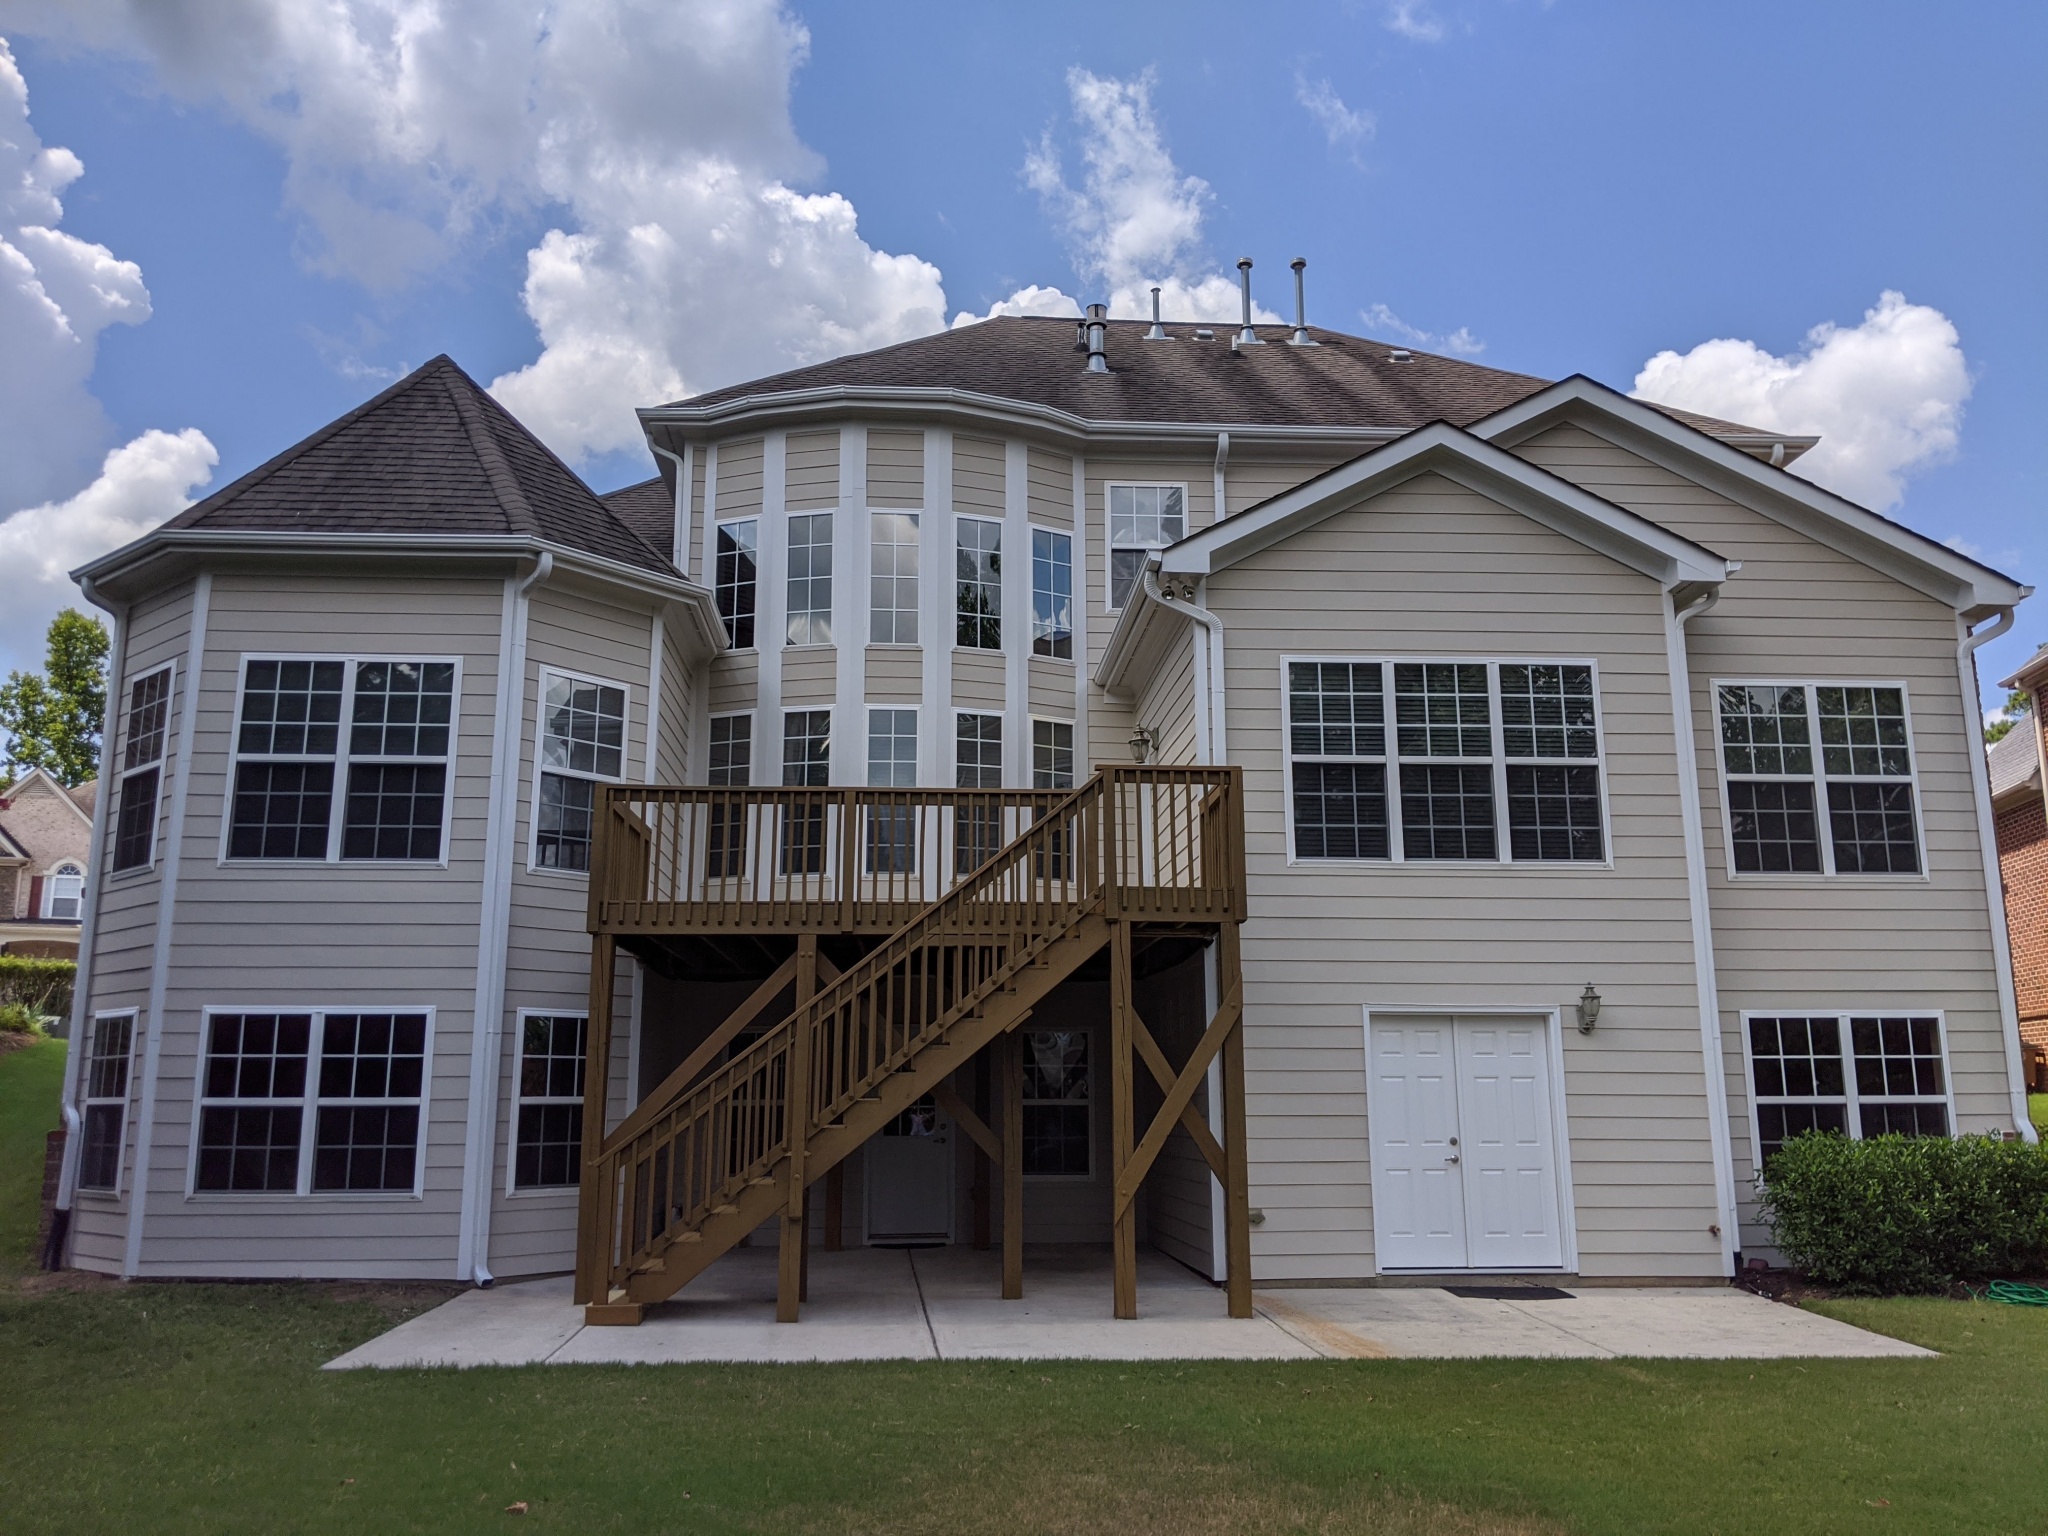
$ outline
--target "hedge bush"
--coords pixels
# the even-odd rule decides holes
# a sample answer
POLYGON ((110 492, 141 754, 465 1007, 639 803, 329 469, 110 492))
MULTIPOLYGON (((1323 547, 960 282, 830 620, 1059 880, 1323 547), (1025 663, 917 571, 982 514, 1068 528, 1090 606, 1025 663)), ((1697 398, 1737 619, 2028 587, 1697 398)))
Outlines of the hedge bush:
POLYGON ((0 1004, 0 1035, 11 1035, 41 1038, 45 1033, 41 1018, 22 1004, 0 1004))
POLYGON ((71 960, 39 959, 0 955, 0 1005, 19 1004, 39 1015, 63 1017, 70 1011, 77 964, 71 960))
POLYGON ((1760 1192, 1763 1215, 1784 1258, 1810 1277, 1850 1292, 1868 1294, 1940 1292, 1956 1281, 2048 1274, 2048 1148, 1986 1136, 1849 1139, 1833 1133, 1797 1136, 1772 1158, 1760 1192))

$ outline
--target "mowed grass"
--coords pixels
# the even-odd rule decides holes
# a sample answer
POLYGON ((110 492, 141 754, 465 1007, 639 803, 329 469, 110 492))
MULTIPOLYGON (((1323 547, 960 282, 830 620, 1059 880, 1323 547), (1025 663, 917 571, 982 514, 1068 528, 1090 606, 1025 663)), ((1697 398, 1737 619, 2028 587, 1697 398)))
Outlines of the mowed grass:
MULTIPOLYGON (((2012 1532, 2048 1529, 2048 1311, 1940 1301, 1834 1302, 1829 1313, 1943 1350, 1936 1360, 1761 1362, 1370 1361, 1273 1364, 990 1363, 789 1367, 537 1368, 461 1372, 321 1373, 320 1363, 434 1299, 426 1288, 79 1284, 0 1279, 0 1528, 11 1532, 574 1531, 1239 1533, 1806 1532, 2012 1532)), ((45 1063, 0 1058, 0 1127, 39 1116, 52 1086, 45 1063)))

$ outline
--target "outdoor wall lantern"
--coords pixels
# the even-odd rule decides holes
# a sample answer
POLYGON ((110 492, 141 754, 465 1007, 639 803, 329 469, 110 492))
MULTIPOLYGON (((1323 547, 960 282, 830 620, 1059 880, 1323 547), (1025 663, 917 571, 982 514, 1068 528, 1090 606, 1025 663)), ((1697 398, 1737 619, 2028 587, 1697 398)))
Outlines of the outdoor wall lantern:
POLYGON ((1602 1007, 1602 998, 1589 981, 1576 1004, 1576 1016, 1578 1029, 1583 1034, 1590 1034, 1598 1021, 1602 1007))
POLYGON ((1136 764, 1143 764, 1147 762, 1152 751, 1156 745, 1156 732, 1144 726, 1137 726, 1128 741, 1133 760, 1136 764))

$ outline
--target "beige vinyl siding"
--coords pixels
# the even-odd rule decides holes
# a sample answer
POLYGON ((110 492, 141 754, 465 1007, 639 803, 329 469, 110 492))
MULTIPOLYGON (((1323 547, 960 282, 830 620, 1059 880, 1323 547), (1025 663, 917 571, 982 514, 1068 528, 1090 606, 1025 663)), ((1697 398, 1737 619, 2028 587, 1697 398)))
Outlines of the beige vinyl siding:
POLYGON ((786 505, 789 510, 798 511, 837 507, 839 500, 839 433, 835 431, 791 433, 786 441, 786 505))
POLYGON ((483 847, 491 764, 502 580, 269 574, 216 577, 212 587, 163 1036, 150 1195, 141 1265, 145 1275, 265 1275, 450 1276, 456 1257, 483 847), (219 864, 240 663, 243 654, 394 654, 459 657, 462 665, 447 866, 219 864), (204 1009, 296 1007, 433 1007, 422 1197, 186 1196, 204 1009))
POLYGON ((1226 467, 1225 486, 1226 516, 1232 516, 1295 487, 1356 456, 1348 454, 1301 459, 1248 458, 1241 451, 1234 451, 1226 467))
POLYGON ((1033 715, 1073 717, 1076 694, 1076 676, 1074 663, 1033 657, 1028 664, 1028 692, 1029 710, 1033 715))
POLYGON ((707 475, 708 445, 699 445, 691 455, 691 476, 687 513, 689 542, 685 554, 685 571, 700 580, 709 581, 715 573, 701 569, 703 561, 704 509, 707 475))
POLYGON ((1005 510, 1005 448, 1001 442, 961 436, 954 440, 953 498, 956 513, 1001 518, 1005 510))
MULTIPOLYGON (((1739 1017, 1743 1011, 1866 1008, 1944 1010, 1959 1130, 2011 1129, 2011 1110, 1969 754, 1981 749, 1966 716, 1957 668, 1954 611, 1874 570, 1576 426, 1558 426, 1517 447, 1517 453, 1742 564, 1714 611, 1690 622, 1687 636, 1738 1192, 1748 1197, 1755 1174, 1739 1017), (1903 682, 1907 689, 1928 869, 1927 879, 1728 878, 1713 682, 1754 678, 1903 682)), ((1745 1197, 1744 1247, 1754 1249, 1768 1241, 1745 1197)))
POLYGON ((1253 1232, 1254 1272, 1263 1279, 1354 1278, 1373 1272, 1363 1008, 1564 1008, 1593 979, 1608 1008, 1594 1037, 1565 1031, 1565 1093, 1580 1272, 1590 1276, 1718 1274, 1716 1215, 1661 595, 1655 583, 1444 479, 1425 475, 1209 578, 1208 603, 1226 622, 1230 757, 1245 766, 1250 920, 1243 929, 1252 1200, 1267 1216, 1253 1232), (1598 667, 1612 866, 1288 865, 1282 767, 1282 655, 1592 658, 1598 667))
POLYGON ((1070 455, 1033 446, 1027 449, 1026 469, 1028 513, 1030 521, 1050 527, 1071 529, 1073 525, 1072 459, 1070 455))
MULTIPOLYGON (((1145 1234, 1154 1246, 1204 1275, 1210 1275, 1214 1264, 1213 1187, 1209 1166, 1183 1127, 1174 1127, 1142 1187, 1145 1234)), ((1170 969, 1137 985, 1134 999, 1138 1012, 1171 1064, 1178 1071, 1190 1057, 1207 1024, 1203 957, 1199 952, 1170 969)), ((1141 1065, 1138 1069, 1138 1133, 1141 1137, 1164 1100, 1141 1065)), ((1195 1108, 1208 1118, 1206 1084, 1195 1093, 1195 1108)))
POLYGON ((1155 749, 1151 761, 1163 764, 1188 764, 1196 761, 1194 646, 1202 641, 1206 632, 1185 621, 1170 624, 1170 631, 1151 670, 1135 713, 1136 723, 1155 732, 1155 749))
POLYGON ((754 710, 758 696, 759 655, 753 652, 732 653, 728 652, 714 658, 708 670, 709 711, 714 715, 754 710))
POLYGON ((716 514, 720 521, 759 514, 763 504, 764 462, 764 443, 760 438, 719 445, 717 459, 716 514))
POLYGON ((785 648, 781 657, 781 698, 785 707, 821 708, 831 705, 835 700, 837 651, 831 646, 805 646, 785 648))
POLYGON ((133 605, 128 615, 122 675, 116 687, 117 721, 115 739, 107 744, 108 770, 100 791, 108 796, 106 831, 95 875, 96 911, 87 1014, 88 1039, 93 1013, 135 1009, 137 1021, 119 1196, 79 1191, 74 1203, 72 1253, 77 1267, 118 1272, 123 1259, 128 1202, 133 1182, 142 1061, 141 1036, 145 1030, 164 857, 184 699, 184 667, 190 642, 194 584, 189 580, 133 605), (122 720, 130 683, 170 662, 176 666, 160 773, 154 867, 112 874, 112 833, 119 811, 119 755, 126 743, 122 720))
POLYGON ((1000 653, 955 650, 952 654, 952 701, 955 707, 1001 711, 1005 703, 1005 661, 1000 653))
POLYGON ((661 678, 661 703, 659 732, 655 747, 656 781, 674 785, 686 782, 695 722, 695 708, 703 686, 700 667, 691 663, 679 641, 674 622, 664 624, 661 678))
POLYGON ((865 655, 865 697, 873 703, 916 704, 921 700, 922 676, 922 656, 919 648, 906 646, 868 646, 865 655))
POLYGON ((867 440, 867 504, 872 507, 899 507, 918 508, 924 506, 924 437, 922 432, 870 430, 867 440))

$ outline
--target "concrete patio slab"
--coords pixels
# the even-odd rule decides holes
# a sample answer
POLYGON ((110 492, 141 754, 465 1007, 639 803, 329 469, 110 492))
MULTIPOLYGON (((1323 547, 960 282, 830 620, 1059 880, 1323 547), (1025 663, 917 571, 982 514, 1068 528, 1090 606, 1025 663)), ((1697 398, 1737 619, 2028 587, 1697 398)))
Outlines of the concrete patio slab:
POLYGON ((810 1297, 796 1326, 774 1322, 775 1253, 766 1247, 734 1249, 637 1327, 586 1327, 564 1276, 468 1292, 330 1362, 329 1369, 499 1365, 1006 1359, 1609 1358, 1871 1358, 1929 1356, 1929 1351, 1731 1288, 1568 1288, 1569 1297, 1551 1300, 1463 1298, 1430 1287, 1290 1288, 1256 1292, 1253 1319, 1229 1319, 1222 1290, 1156 1252, 1140 1253, 1137 1320, 1112 1318, 1109 1255, 1100 1249, 1028 1249, 1023 1301, 1001 1301, 999 1256, 960 1248, 909 1251, 869 1249, 811 1255, 810 1297))

